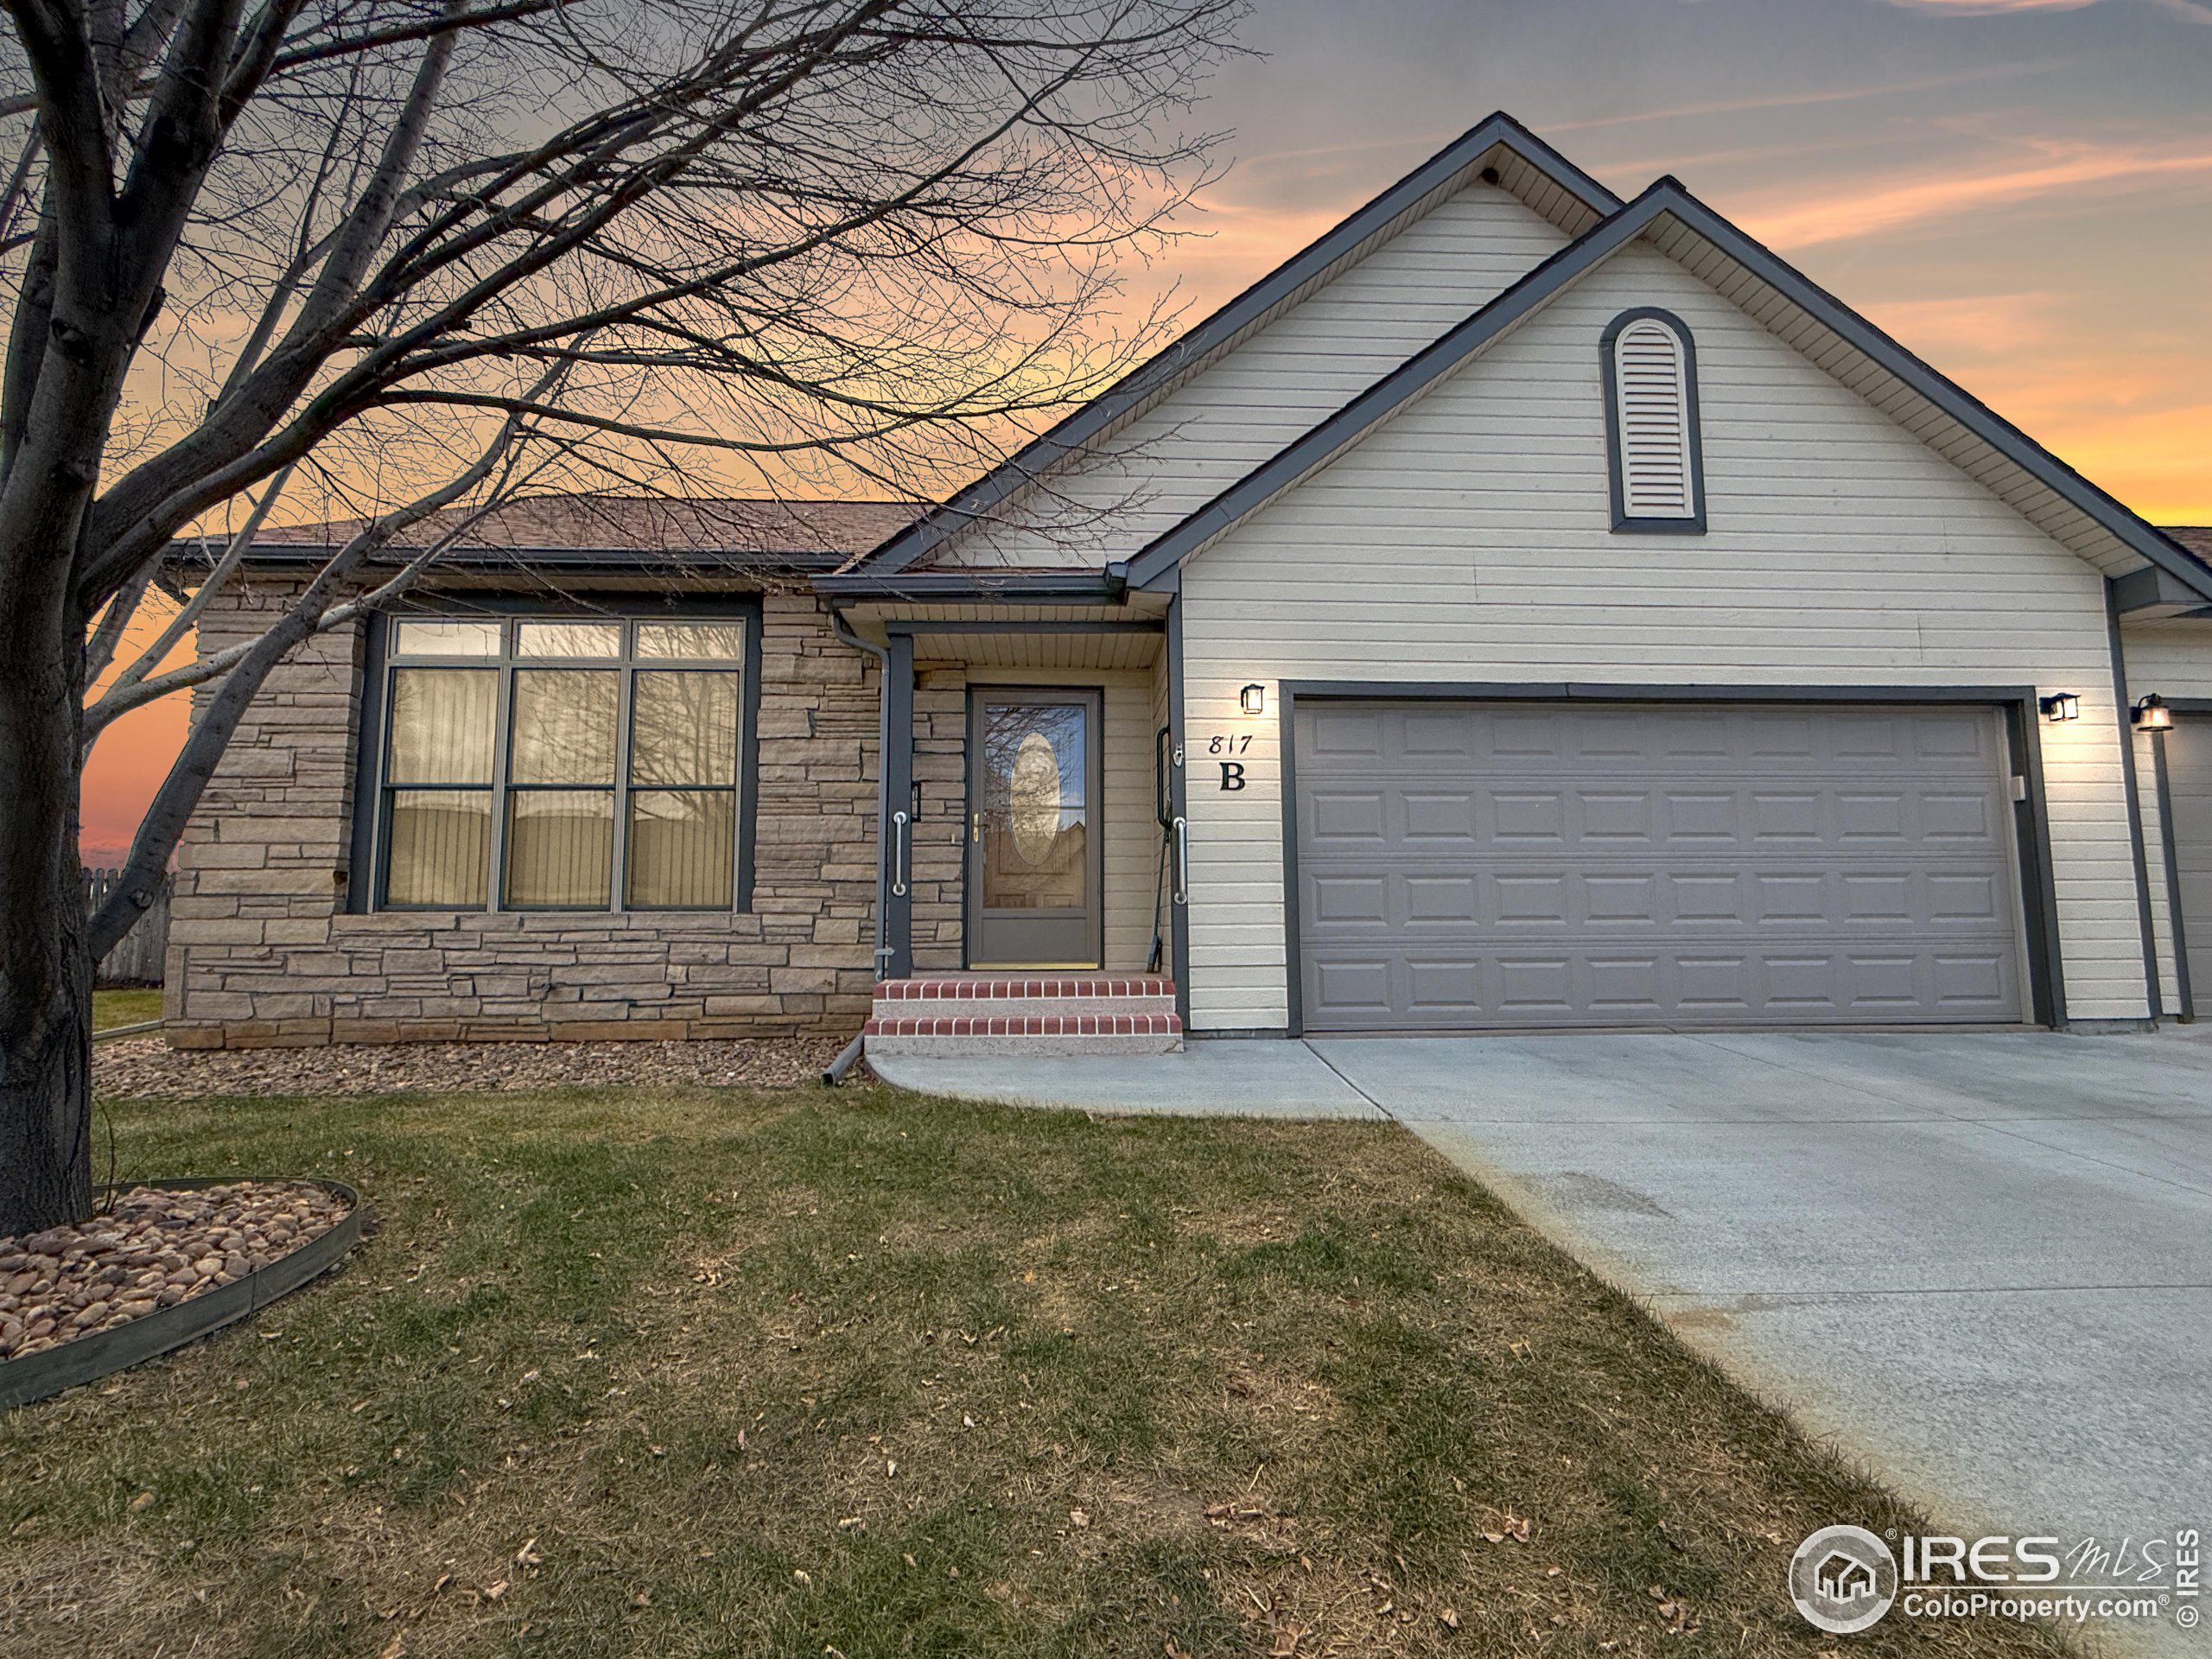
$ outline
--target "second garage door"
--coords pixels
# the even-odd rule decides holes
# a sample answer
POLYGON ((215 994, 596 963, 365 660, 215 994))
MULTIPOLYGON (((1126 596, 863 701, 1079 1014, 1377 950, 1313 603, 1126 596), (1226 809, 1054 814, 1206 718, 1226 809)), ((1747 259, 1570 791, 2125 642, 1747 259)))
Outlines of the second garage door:
POLYGON ((1310 1031, 1996 1022, 2023 1020, 2025 1006, 2007 744, 1999 710, 1967 705, 1778 705, 1300 700, 1295 714, 1297 940, 1303 1026, 1310 1031))
POLYGON ((2175 880, 2179 891, 2193 1001, 2199 1009, 2212 1010, 2212 714, 2191 712, 2177 716, 2174 728, 2164 740, 2175 858, 2175 880))

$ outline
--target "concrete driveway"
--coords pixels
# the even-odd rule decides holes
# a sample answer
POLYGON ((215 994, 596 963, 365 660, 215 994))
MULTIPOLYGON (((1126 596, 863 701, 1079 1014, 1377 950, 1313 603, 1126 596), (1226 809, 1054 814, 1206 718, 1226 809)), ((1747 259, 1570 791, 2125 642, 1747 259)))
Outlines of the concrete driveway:
POLYGON ((1113 1109, 1395 1116, 1499 1192, 1566 1248, 1653 1306, 1696 1346, 1954 1524, 1979 1530, 2140 1537, 2190 1523, 2212 1532, 2212 1031, 2109 1037, 2041 1033, 1563 1036, 1198 1043, 1184 1055, 1137 1060, 905 1062, 886 1068, 893 1082, 975 1096, 1113 1109))
POLYGON ((2170 1033, 2101 1039, 2045 1033, 1637 1036, 1313 1042, 1314 1052, 1364 1095, 1485 1181, 1560 1243, 1656 1308, 1692 1343, 1953 1522, 1993 1531, 2142 1535, 2212 1522, 2212 1040, 2170 1033))

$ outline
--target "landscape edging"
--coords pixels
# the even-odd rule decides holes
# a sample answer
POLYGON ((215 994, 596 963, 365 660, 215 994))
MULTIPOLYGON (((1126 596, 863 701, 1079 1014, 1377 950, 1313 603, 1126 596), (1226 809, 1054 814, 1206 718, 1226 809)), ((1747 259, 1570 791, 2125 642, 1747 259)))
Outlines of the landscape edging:
POLYGON ((215 1290, 41 1351, 0 1363, 0 1411, 29 1404, 157 1357, 237 1321, 312 1280, 337 1264, 360 1237, 365 1211, 357 1191, 346 1183, 314 1178, 225 1177, 130 1182, 118 1190, 188 1191, 242 1184, 296 1184, 304 1179, 346 1201, 348 1212, 327 1230, 291 1252, 215 1290))

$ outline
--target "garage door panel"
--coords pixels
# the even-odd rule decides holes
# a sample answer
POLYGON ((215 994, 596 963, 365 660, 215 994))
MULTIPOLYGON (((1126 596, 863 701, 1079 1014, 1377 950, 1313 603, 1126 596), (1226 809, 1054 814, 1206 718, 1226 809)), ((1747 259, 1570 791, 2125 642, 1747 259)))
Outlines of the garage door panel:
POLYGON ((1986 793, 1947 792, 1921 795, 1921 836, 1924 841, 1989 846, 1996 842, 1998 832, 1994 804, 1986 793))
POLYGON ((1470 874, 1408 875, 1402 879, 1403 914, 1409 925, 1453 924, 1474 925, 1478 919, 1477 880, 1470 874))
POLYGON ((1456 849, 1471 846, 1477 839, 1476 798, 1472 791, 1438 791, 1428 790, 1406 790, 1401 794, 1405 834, 1409 841, 1448 844, 1456 849))
MULTIPOLYGON (((1537 843, 1563 846, 1567 837, 1566 798, 1562 792, 1554 790, 1498 791, 1491 796, 1488 822, 1492 827, 1492 837, 1497 843, 1537 843)), ((1484 822, 1478 812, 1478 823, 1484 822)))
POLYGON ((1682 712, 1605 704, 1531 714, 1507 707, 1447 703, 1363 706, 1358 720, 1332 719, 1338 747, 1320 759, 1306 744, 1309 712, 1299 710, 1299 900, 1303 1016, 1311 1030, 2019 1020, 2024 1006, 2000 722, 1994 712, 1712 708, 1682 712), (1777 787, 1767 774, 1778 765, 1806 773, 1799 786, 1777 787), (1440 761, 1413 765, 1413 741, 1440 761))
POLYGON ((1481 1012, 1481 963, 1465 956, 1413 957, 1408 959, 1404 967, 1409 1006, 1419 1014, 1433 1016, 1473 1016, 1481 1012))

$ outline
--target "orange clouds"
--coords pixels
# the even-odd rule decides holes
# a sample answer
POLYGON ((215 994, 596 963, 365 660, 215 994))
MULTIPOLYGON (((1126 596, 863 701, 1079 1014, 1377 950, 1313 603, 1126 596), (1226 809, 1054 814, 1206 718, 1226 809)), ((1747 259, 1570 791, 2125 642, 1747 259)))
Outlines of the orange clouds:
POLYGON ((2096 3, 2099 0, 1891 0, 1891 3, 1904 9, 1955 15, 1988 15, 2013 12, 2075 10, 2096 3))
POLYGON ((2061 336, 2053 309, 2056 296, 2047 292, 2024 292, 1878 303, 1861 308, 1865 315, 1922 356, 1933 357, 1960 352, 1993 356, 2049 346, 2061 336))
MULTIPOLYGON (((188 726, 191 702, 189 693, 178 693, 123 716, 104 732, 82 774, 80 791, 80 855, 85 863, 96 867, 115 866, 127 851, 144 811, 182 742, 188 726)), ((143 609, 104 680, 110 678, 158 639, 175 607, 157 600, 143 609)), ((174 667, 192 659, 194 647, 189 639, 170 652, 162 667, 174 667)))
POLYGON ((1732 216, 1756 238, 1781 251, 1865 238, 1912 224, 1976 211, 2012 206, 2096 185, 2145 185, 2177 177, 2212 175, 2212 149, 2196 148, 2176 151, 2082 146, 2071 148, 2052 159, 1928 175, 1900 182, 1810 194, 1775 193, 1772 207, 1751 202, 1732 216))

